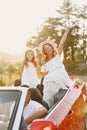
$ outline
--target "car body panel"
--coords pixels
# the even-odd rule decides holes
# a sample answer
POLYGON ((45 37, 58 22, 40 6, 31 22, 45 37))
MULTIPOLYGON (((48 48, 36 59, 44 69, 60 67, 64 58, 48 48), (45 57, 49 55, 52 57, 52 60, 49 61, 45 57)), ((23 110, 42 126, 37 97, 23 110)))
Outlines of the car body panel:
MULTIPOLYGON (((83 113, 84 115, 83 110, 82 113, 81 118, 78 118, 78 114, 79 107, 78 103, 82 101, 83 105, 81 103, 80 106, 82 105, 82 109, 83 109, 84 105, 83 95, 82 90, 84 86, 85 85, 79 85, 78 89, 77 87, 71 88, 73 89, 68 89, 67 93, 65 95, 59 103, 57 103, 57 104, 53 109, 46 117, 39 119, 34 120, 31 124, 27 129, 28 130, 56 130, 54 129, 59 130, 63 130, 66 125, 66 127, 67 130, 73 130, 73 129, 77 130, 79 127, 77 127, 77 129, 74 128, 74 124, 72 124, 72 129, 69 127, 67 127, 71 125, 73 117, 74 118, 76 118, 76 120, 82 120, 82 126, 83 125, 84 125, 84 118, 83 113), (78 109, 76 109, 77 107, 78 109)), ((21 94, 20 100, 19 101, 16 107, 17 107, 17 109, 14 117, 13 116, 11 116, 12 120, 14 118, 12 126, 11 129, 9 126, 9 129, 2 129, 5 130, 20 130, 19 127, 20 129, 21 121, 23 116, 23 112, 24 106, 28 91, 28 88, 18 87, 10 86, 12 87, 0 87, 0 92, 3 91, 8 91, 12 92, 11 91, 15 93, 15 91, 19 91, 21 94)), ((84 126, 83 126, 78 130, 83 130, 84 126)), ((4 125, 2 121, 2 120, 0 121, 2 125, 4 125)), ((79 126, 81 125, 81 123, 80 122, 79 126)), ((23 130, 25 130, 24 128, 23 130)), ((14 113, 13 114, 14 116, 14 113)))
MULTIPOLYGON (((33 121, 30 128, 26 130, 38 130, 38 128, 36 126, 38 123, 39 125, 39 130, 43 130, 42 127, 41 121, 42 120, 44 122, 43 126, 44 124, 44 129, 48 126, 46 126, 47 123, 50 119, 50 127, 51 125, 51 121, 55 122, 54 123, 54 127, 56 126, 56 130, 74 130, 72 129, 77 130, 77 129, 81 130, 84 130, 84 110, 83 110, 85 105, 85 101, 83 99, 82 90, 84 86, 85 85, 80 85, 79 88, 76 88, 76 87, 69 90, 67 92, 63 98, 55 107, 48 115, 47 117, 43 120, 41 118, 41 120, 35 120, 33 121), (79 112, 82 107, 81 113, 78 113, 78 110, 79 112), (81 105, 80 102, 84 105, 80 106, 81 105), (46 120, 46 125, 45 122, 44 121, 45 120, 46 120), (80 121, 80 125, 79 123, 80 121)), ((51 128, 53 127, 51 127, 47 130, 55 130, 51 128)))
POLYGON ((81 92, 81 90, 83 86, 79 87, 81 88, 75 88, 69 89, 63 98, 56 106, 53 110, 46 118, 46 119, 50 119, 55 121, 57 124, 57 125, 61 125, 60 124, 68 113, 72 106, 78 98, 80 96, 81 92))

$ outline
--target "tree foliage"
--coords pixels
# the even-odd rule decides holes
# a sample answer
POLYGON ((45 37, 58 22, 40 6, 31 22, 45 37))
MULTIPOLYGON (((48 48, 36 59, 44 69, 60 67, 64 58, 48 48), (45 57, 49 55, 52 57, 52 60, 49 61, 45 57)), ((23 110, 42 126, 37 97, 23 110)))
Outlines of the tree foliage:
MULTIPOLYGON (((45 22, 43 26, 42 25, 39 32, 37 32, 37 36, 33 36, 28 40, 26 45, 29 47, 33 48, 37 48, 37 51, 39 43, 47 39, 48 38, 55 41, 57 44, 58 45, 61 38, 64 32, 64 26, 65 24, 70 26, 70 31, 65 44, 64 47, 64 59, 66 60, 70 60, 74 62, 78 61, 78 60, 84 60, 84 58, 82 59, 82 54, 83 56, 83 58, 85 54, 86 57, 86 40, 87 36, 86 33, 87 33, 85 29, 86 29, 87 25, 83 23, 86 23, 81 21, 86 21, 87 15, 87 5, 83 6, 79 8, 78 7, 78 6, 72 4, 70 0, 64 0, 61 7, 57 10, 56 9, 57 15, 58 16, 54 18, 52 17, 48 18, 45 22), (80 42, 83 41, 82 43, 80 42)), ((38 50, 37 52, 38 54, 38 50)))

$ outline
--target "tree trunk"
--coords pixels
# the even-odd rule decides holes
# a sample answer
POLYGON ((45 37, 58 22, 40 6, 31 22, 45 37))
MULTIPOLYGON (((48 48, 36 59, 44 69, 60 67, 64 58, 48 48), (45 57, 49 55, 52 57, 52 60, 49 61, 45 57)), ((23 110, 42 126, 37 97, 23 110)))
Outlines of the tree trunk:
POLYGON ((71 57, 73 62, 75 62, 74 52, 74 48, 72 46, 71 49, 71 57))

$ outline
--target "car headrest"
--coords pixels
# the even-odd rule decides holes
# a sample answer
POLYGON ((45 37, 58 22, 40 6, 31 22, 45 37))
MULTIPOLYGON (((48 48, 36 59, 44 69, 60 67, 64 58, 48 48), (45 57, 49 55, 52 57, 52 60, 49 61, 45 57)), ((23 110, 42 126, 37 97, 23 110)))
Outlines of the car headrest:
POLYGON ((16 79, 14 82, 14 86, 20 86, 21 84, 21 79, 16 79))

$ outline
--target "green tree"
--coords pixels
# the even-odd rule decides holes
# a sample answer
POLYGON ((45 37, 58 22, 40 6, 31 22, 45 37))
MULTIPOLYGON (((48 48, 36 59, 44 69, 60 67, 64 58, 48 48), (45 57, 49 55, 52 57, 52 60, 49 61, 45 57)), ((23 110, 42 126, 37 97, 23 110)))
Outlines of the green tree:
POLYGON ((69 59, 75 62, 75 57, 77 50, 77 46, 79 43, 79 32, 78 34, 79 30, 79 25, 78 27, 79 20, 78 20, 76 15, 74 15, 78 12, 77 11, 73 5, 72 4, 70 0, 64 0, 64 1, 61 7, 61 10, 57 10, 58 16, 62 16, 61 23, 63 22, 63 23, 67 25, 67 23, 70 27, 70 31, 68 37, 66 41, 66 43, 64 47, 64 58, 65 60, 69 59))
POLYGON ((27 40, 27 46, 34 48, 36 48, 37 56, 40 60, 41 56, 40 52, 39 54, 38 47, 39 43, 49 38, 52 40, 53 40, 57 43, 58 43, 60 39, 60 35, 59 37, 58 34, 60 30, 58 32, 58 28, 60 24, 60 19, 56 18, 48 18, 45 22, 45 23, 42 27, 42 29, 38 32, 36 37, 32 37, 28 42, 27 40))
POLYGON ((49 37, 51 39, 53 39, 57 42, 58 41, 60 37, 58 37, 58 28, 57 30, 60 19, 56 18, 48 18, 45 22, 45 24, 44 24, 39 32, 37 32, 37 36, 33 36, 28 42, 27 40, 27 46, 32 47, 30 48, 34 48, 38 46, 40 42, 44 41, 45 40, 49 37))
MULTIPOLYGON (((68 24, 70 27, 70 31, 65 44, 64 47, 64 59, 67 60, 67 59, 72 61, 74 62, 78 59, 82 58, 81 54, 83 54, 78 52, 82 52, 83 49, 80 41, 81 41, 83 37, 82 38, 83 34, 81 37, 81 32, 79 31, 83 28, 80 25, 80 21, 81 17, 80 16, 81 14, 79 10, 78 11, 78 6, 72 4, 70 0, 64 0, 64 1, 61 7, 57 10, 55 11, 58 13, 58 17, 52 18, 54 17, 48 18, 45 22, 45 24, 41 27, 39 32, 37 32, 37 36, 34 36, 29 39, 26 44, 28 46, 32 48, 36 48, 36 50, 38 54, 39 57, 38 47, 39 43, 47 39, 47 38, 51 38, 50 39, 55 41, 58 45, 59 43, 59 42, 64 32, 63 25, 68 24), (78 57, 80 58, 77 58, 78 57)), ((86 48, 86 40, 85 38, 84 44, 84 48, 86 48)), ((83 10, 84 13, 85 9, 85 7, 83 10)), ((86 18, 86 15, 84 14, 85 16, 84 17, 86 18)), ((85 37, 87 36, 85 35, 84 35, 85 37)), ((85 52, 84 53, 85 55, 85 52)))
POLYGON ((4 82, 3 78, 0 78, 0 86, 5 86, 5 82, 4 82))
POLYGON ((14 65, 11 63, 7 66, 7 72, 10 73, 15 73, 15 69, 16 70, 14 65))
POLYGON ((87 49, 87 44, 86 46, 87 42, 86 40, 87 36, 87 31, 86 30, 87 26, 86 22, 87 24, 87 5, 83 5, 85 6, 82 6, 82 8, 79 8, 79 12, 78 16, 81 22, 80 25, 82 26, 81 31, 82 32, 81 37, 83 43, 82 44, 83 60, 85 61, 86 64, 87 60, 87 51, 86 53, 87 49))

